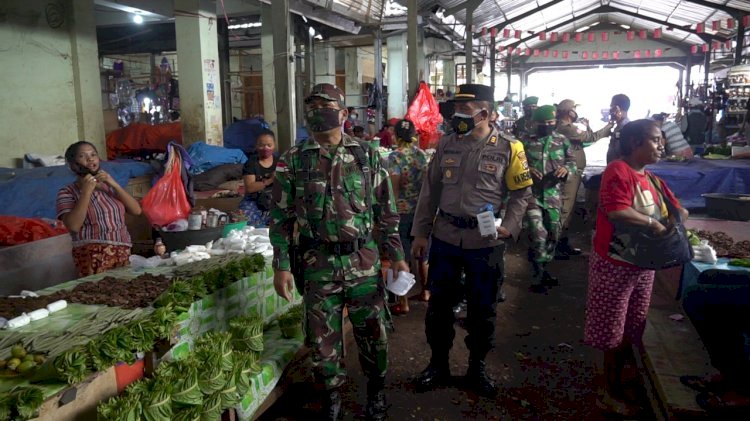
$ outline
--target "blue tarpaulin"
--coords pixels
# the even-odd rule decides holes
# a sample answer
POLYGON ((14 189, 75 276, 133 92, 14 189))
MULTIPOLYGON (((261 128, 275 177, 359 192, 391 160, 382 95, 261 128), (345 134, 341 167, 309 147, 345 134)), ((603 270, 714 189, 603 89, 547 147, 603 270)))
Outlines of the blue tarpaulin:
MULTIPOLYGON (((3 205, 0 214, 31 218, 56 218, 56 200, 57 192, 63 187, 74 182, 76 177, 67 166, 54 166, 25 169, 7 168, 0 168, 0 201, 3 205)), ((121 186, 125 187, 131 178, 153 174, 154 170, 149 164, 130 160, 102 161, 101 168, 109 173, 121 186)))
POLYGON ((252 119, 240 120, 233 123, 224 129, 223 136, 223 143, 225 148, 236 149, 241 150, 247 154, 255 152, 255 142, 258 135, 264 130, 269 128, 268 124, 263 119, 252 119))
POLYGON ((230 149, 220 146, 209 145, 203 142, 197 142, 189 145, 188 152, 192 161, 192 166, 189 167, 190 174, 194 175, 199 174, 223 164, 244 164, 248 159, 244 152, 238 149, 230 149))
MULTIPOLYGON (((700 158, 696 158, 683 162, 661 162, 645 167, 664 180, 668 186, 674 193, 684 207, 690 209, 705 208, 705 200, 701 195, 707 193, 729 193, 746 194, 750 193, 750 160, 737 159, 733 160, 712 160, 700 158)), ((597 183, 595 174, 603 172, 603 168, 597 169, 586 167, 586 186, 591 188, 591 183, 597 183)))

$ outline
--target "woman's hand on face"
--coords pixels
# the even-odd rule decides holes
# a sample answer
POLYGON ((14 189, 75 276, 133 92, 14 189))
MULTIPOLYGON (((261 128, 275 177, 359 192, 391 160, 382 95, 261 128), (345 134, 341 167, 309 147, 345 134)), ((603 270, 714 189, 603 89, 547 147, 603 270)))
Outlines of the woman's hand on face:
POLYGON ((87 174, 82 178, 81 189, 83 193, 90 194, 95 190, 98 182, 96 178, 92 174, 87 174))
POLYGON ((94 176, 97 181, 108 185, 112 187, 114 187, 116 183, 114 179, 112 178, 110 174, 103 170, 99 170, 95 176, 94 176))

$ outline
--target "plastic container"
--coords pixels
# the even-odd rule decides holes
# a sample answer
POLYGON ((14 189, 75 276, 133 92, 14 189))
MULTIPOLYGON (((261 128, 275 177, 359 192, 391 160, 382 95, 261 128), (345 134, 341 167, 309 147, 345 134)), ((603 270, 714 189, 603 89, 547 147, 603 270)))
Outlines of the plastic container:
POLYGON ((241 221, 239 222, 231 223, 224 225, 223 224, 223 229, 221 237, 224 238, 232 231, 235 230, 240 230, 247 226, 247 221, 241 221))
POLYGON ((214 241, 221 238, 224 227, 220 226, 218 227, 206 228, 198 230, 176 231, 177 232, 160 231, 159 233, 166 247, 167 252, 171 252, 177 250, 181 250, 190 245, 204 245, 210 241, 214 241))
POLYGON ((701 195, 705 198, 708 216, 719 219, 742 221, 746 221, 750 220, 750 194, 709 193, 701 195))

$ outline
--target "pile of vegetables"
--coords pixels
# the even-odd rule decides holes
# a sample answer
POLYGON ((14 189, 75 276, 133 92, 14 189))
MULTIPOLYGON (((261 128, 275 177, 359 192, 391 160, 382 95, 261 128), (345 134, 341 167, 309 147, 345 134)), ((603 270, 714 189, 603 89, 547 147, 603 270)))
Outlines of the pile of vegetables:
MULTIPOLYGON (((188 264, 180 269, 195 272, 192 276, 174 279, 170 286, 153 304, 154 308, 127 310, 106 307, 66 331, 33 335, 10 331, 0 339, 0 356, 5 355, 6 368, 23 369, 30 382, 53 380, 74 384, 82 382, 94 371, 105 370, 119 362, 134 363, 136 353, 153 349, 158 341, 171 339, 178 314, 185 312, 194 301, 264 268, 265 262, 262 256, 239 255, 188 264), (35 353, 29 356, 28 349, 34 349, 35 353), (16 366, 14 356, 20 361, 16 366)), ((162 364, 153 379, 140 381, 130 386, 124 395, 109 400, 99 406, 100 419, 137 420, 195 420, 217 418, 224 409, 236 405, 249 388, 252 376, 260 371, 258 360, 263 347, 263 321, 258 315, 251 315, 244 321, 253 320, 245 329, 237 329, 239 341, 248 351, 234 351, 231 333, 209 333, 196 342, 195 351, 189 359, 162 364)), ((0 394, 0 419, 27 419, 34 416, 45 399, 42 390, 35 387, 19 387, 8 393, 0 394)))
POLYGON ((236 317, 229 321, 229 331, 232 337, 232 344, 235 349, 245 352, 250 352, 259 357, 264 348, 263 339, 264 322, 262 318, 257 313, 250 313, 249 315, 236 317))
POLYGON ((99 404, 98 409, 99 420, 147 420, 151 421, 172 420, 217 420, 223 411, 238 404, 251 387, 251 379, 261 371, 257 355, 252 352, 242 352, 232 348, 233 338, 229 332, 210 332, 196 341, 194 351, 186 358, 176 361, 162 363, 156 371, 153 378, 139 381, 128 387, 123 395, 108 400, 99 404))
POLYGON ((293 306, 285 313, 278 318, 279 327, 283 336, 287 339, 302 336, 303 308, 302 304, 300 304, 293 306))
POLYGON ((6 420, 13 419, 27 420, 35 417, 39 408, 42 404, 44 400, 44 395, 41 389, 34 387, 24 387, 22 388, 16 388, 4 393, 0 393, 0 419, 6 420))
POLYGON ((24 375, 28 373, 38 365, 44 363, 46 358, 44 354, 39 353, 35 354, 27 351, 23 344, 20 343, 13 346, 10 351, 10 358, 6 359, 0 359, 0 370, 2 370, 2 377, 12 377, 15 375, 24 375))

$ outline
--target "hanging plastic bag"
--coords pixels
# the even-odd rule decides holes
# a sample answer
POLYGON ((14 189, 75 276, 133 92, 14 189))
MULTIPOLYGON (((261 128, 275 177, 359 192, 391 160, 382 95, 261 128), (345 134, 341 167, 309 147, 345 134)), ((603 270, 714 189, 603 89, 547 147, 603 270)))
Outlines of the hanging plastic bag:
POLYGON ((437 127, 443 120, 438 104, 430 91, 428 86, 425 82, 421 82, 416 95, 409 107, 405 118, 413 122, 419 135, 420 143, 420 147, 424 149, 435 146, 440 137, 437 127))
POLYGON ((186 219, 191 209, 181 177, 181 170, 182 160, 180 154, 172 150, 166 165, 164 175, 149 191, 144 198, 142 204, 142 208, 147 218, 152 225, 159 227, 167 225, 179 219, 186 219))

